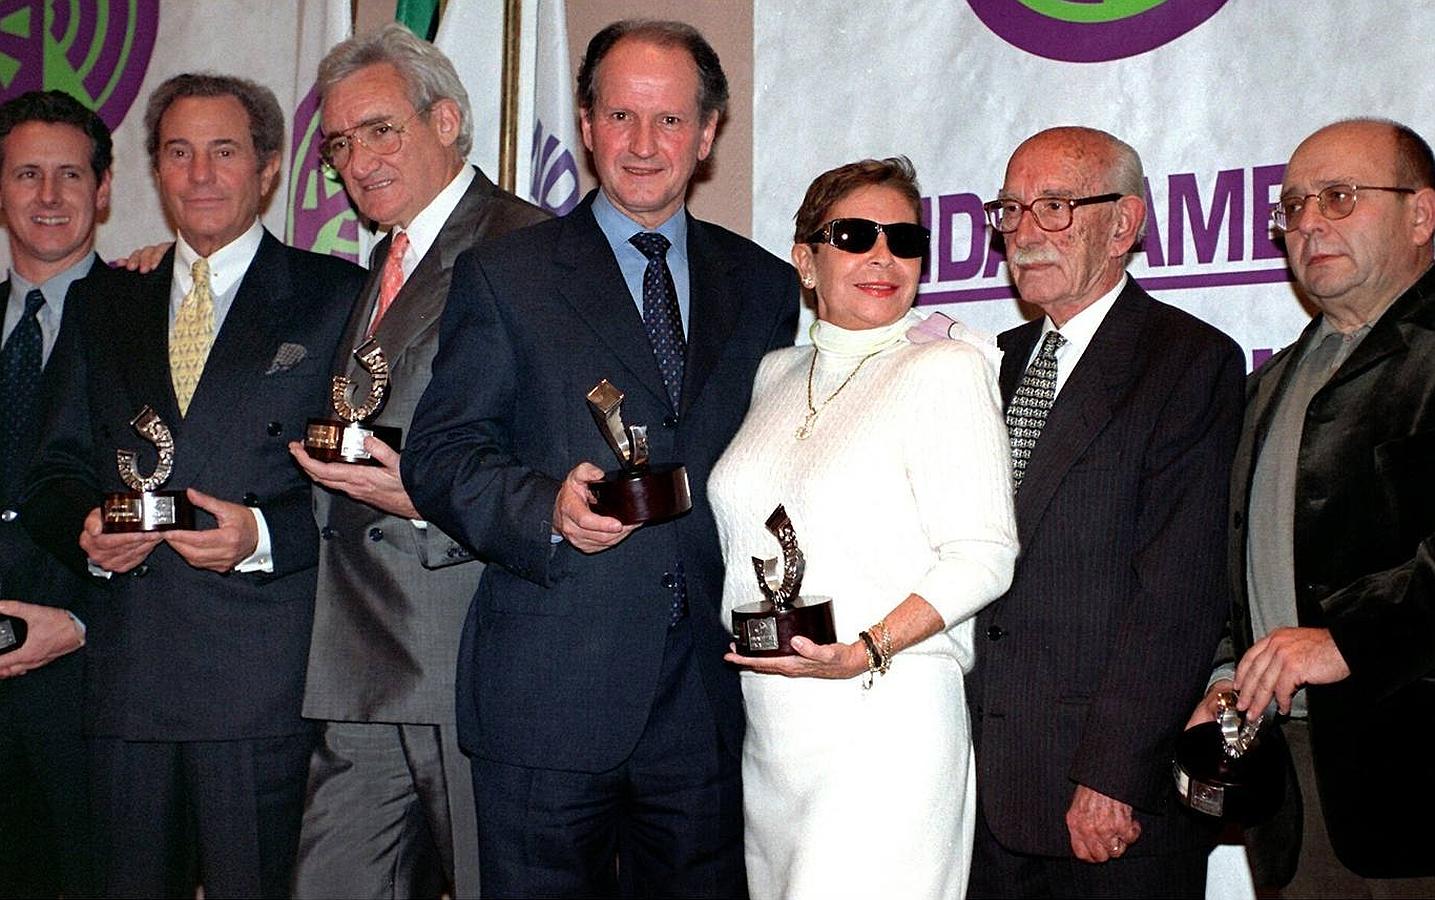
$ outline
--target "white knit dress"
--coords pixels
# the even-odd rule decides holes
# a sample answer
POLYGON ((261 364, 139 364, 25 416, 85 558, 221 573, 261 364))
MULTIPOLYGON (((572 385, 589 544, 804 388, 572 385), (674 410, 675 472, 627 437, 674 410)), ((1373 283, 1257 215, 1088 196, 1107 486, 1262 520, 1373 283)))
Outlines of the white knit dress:
POLYGON ((889 673, 864 692, 861 677, 840 681, 742 673, 748 727, 743 752, 746 860, 753 898, 962 898, 966 890, 975 817, 974 766, 962 675, 973 663, 973 615, 1007 588, 1017 550, 1007 444, 993 368, 972 345, 955 340, 913 346, 903 336, 921 317, 913 313, 889 327, 854 333, 819 321, 812 331, 819 353, 812 389, 819 406, 867 354, 878 351, 822 411, 808 440, 794 438, 807 413, 807 375, 814 348, 796 347, 768 354, 757 373, 750 414, 710 477, 709 489, 725 554, 724 622, 733 607, 762 599, 749 558, 778 556, 780 547, 762 525, 777 503, 785 504, 807 562, 802 594, 832 597, 839 641, 850 642, 915 592, 934 606, 947 629, 896 655, 889 673))

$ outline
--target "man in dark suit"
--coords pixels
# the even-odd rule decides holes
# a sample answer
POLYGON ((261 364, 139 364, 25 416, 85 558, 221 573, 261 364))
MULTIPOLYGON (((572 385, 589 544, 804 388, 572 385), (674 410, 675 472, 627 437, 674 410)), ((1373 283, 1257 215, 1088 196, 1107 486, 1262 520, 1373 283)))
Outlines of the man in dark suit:
POLYGON ((1231 643, 1192 724, 1212 718, 1216 692, 1237 689, 1240 709, 1260 711, 1276 699, 1298 784, 1276 822, 1253 831, 1251 848, 1261 886, 1287 885, 1286 896, 1435 896, 1435 756, 1435 542, 1435 277, 1431 270, 1435 214, 1435 161, 1426 142, 1407 127, 1383 120, 1351 120, 1322 128, 1299 145, 1285 170, 1281 198, 1273 211, 1296 281, 1320 313, 1295 342, 1251 375, 1244 428, 1231 477, 1230 585, 1233 595, 1231 643))
POLYGON ((297 840, 313 728, 299 716, 318 547, 307 480, 289 458, 285 441, 325 408, 329 360, 363 272, 349 263, 285 248, 261 227, 256 216, 276 181, 284 135, 282 112, 270 91, 240 78, 180 74, 155 89, 147 108, 148 147, 166 210, 178 228, 178 241, 155 272, 128 276, 104 292, 82 287, 75 340, 60 347, 57 392, 68 399, 50 418, 23 512, 49 544, 98 574, 88 633, 86 705, 96 821, 101 832, 105 894, 192 897, 197 882, 211 895, 286 896, 297 840), (131 418, 146 404, 154 409, 175 435, 172 487, 185 489, 199 512, 199 529, 133 534, 104 534, 98 505, 102 492, 127 490, 116 470, 115 449, 142 447, 140 471, 150 472, 156 456, 130 428, 131 418))
MULTIPOLYGON (((297 896, 478 896, 478 853, 470 768, 456 741, 454 672, 463 621, 483 566, 438 527, 422 521, 399 480, 399 454, 375 438, 367 440, 378 466, 319 462, 294 441, 289 449, 316 483, 315 504, 322 537, 315 625, 308 665, 304 714, 324 721, 311 766, 295 889, 297 896)), ((352 353, 371 338, 381 345, 391 370, 392 390, 374 422, 408 431, 415 406, 427 385, 454 263, 460 253, 488 238, 545 219, 545 213, 497 187, 466 160, 473 122, 466 92, 448 58, 399 24, 392 25, 335 46, 319 66, 324 157, 341 175, 358 211, 391 233, 375 250, 369 279, 352 308, 333 370, 351 377, 361 398, 371 383, 352 353)))
POLYGON ((745 416, 757 363, 765 352, 793 340, 798 294, 792 269, 743 238, 687 215, 683 199, 695 167, 708 155, 728 90, 715 53, 698 32, 680 23, 620 22, 592 39, 579 74, 580 124, 602 186, 567 217, 493 240, 459 258, 431 382, 419 406, 401 470, 419 511, 488 562, 466 624, 459 671, 459 720, 463 745, 472 753, 484 891, 499 896, 657 895, 738 896, 745 894, 739 757, 743 722, 736 675, 720 661, 731 633, 718 619, 723 563, 705 488, 709 471, 745 416), (588 485, 615 461, 586 408, 585 394, 605 377, 625 392, 624 421, 647 424, 651 459, 686 463, 694 509, 676 520, 636 528, 592 512, 588 485))
POLYGON ((75 327, 79 306, 68 302, 72 286, 87 280, 105 281, 111 274, 94 253, 96 223, 109 207, 112 151, 109 130, 96 114, 62 91, 29 92, 0 105, 0 210, 4 211, 11 264, 8 278, 0 287, 3 329, 0 333, 0 394, 4 418, 0 428, 0 595, 0 615, 20 618, 29 630, 23 646, 0 657, 0 804, 0 896, 86 896, 95 892, 86 790, 88 782, 81 722, 82 656, 74 652, 85 642, 85 584, 77 575, 61 567, 29 537, 17 507, 25 473, 33 460, 47 410, 42 402, 43 384, 60 366, 49 364, 56 344, 75 327))
POLYGON ((1016 516, 1022 549, 1009 593, 978 615, 978 662, 969 680, 978 773, 978 818, 970 892, 972 896, 1202 896, 1210 839, 1195 816, 1172 803, 1170 752, 1204 676, 1225 603, 1222 530, 1229 466, 1239 424, 1243 362, 1238 345, 1215 329, 1148 296, 1124 271, 1127 255, 1141 236, 1146 211, 1140 160, 1133 149, 1106 133, 1084 128, 1055 128, 1029 138, 1012 155, 998 199, 987 206, 994 226, 1004 233, 1008 263, 1021 298, 1045 315, 999 337, 1004 356, 1000 379, 1012 442, 1016 516))

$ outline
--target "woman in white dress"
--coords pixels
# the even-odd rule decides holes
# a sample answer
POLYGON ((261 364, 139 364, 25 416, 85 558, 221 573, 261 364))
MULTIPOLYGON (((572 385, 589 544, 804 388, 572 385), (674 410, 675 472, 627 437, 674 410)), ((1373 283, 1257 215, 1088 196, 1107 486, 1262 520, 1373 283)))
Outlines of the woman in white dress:
POLYGON ((920 225, 916 176, 906 158, 858 161, 823 174, 810 186, 798 216, 793 261, 818 310, 812 344, 772 352, 759 367, 749 415, 710 477, 709 487, 727 564, 723 612, 762 599, 749 558, 778 556, 779 547, 763 524, 776 505, 784 504, 807 562, 802 594, 832 597, 838 643, 822 645, 794 638, 795 657, 726 659, 740 666, 748 727, 743 752, 746 863, 754 899, 848 897, 961 898, 965 895, 975 814, 974 767, 962 676, 973 664, 973 615, 1007 589, 1017 551, 1007 442, 993 366, 980 349, 960 340, 913 344, 906 333, 923 321, 912 309, 929 234, 920 225))

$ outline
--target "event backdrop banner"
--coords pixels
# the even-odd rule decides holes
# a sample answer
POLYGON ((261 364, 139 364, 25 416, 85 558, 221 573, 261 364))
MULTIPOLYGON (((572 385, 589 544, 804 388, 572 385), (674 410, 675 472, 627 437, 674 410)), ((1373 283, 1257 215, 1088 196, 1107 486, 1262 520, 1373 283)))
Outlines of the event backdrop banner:
MULTIPOLYGON (((114 133, 115 153, 112 210, 99 229, 98 250, 110 259, 143 245, 172 239, 155 187, 145 147, 143 118, 147 95, 164 80, 180 72, 205 71, 241 75, 272 88, 286 114, 286 133, 292 136, 275 194, 263 217, 271 232, 326 252, 351 248, 354 239, 352 222, 344 233, 335 217, 348 204, 340 185, 325 185, 318 173, 312 138, 313 103, 308 103, 318 60, 329 46, 348 35, 351 19, 350 0, 253 0, 243 3, 196 2, 192 0, 9 0, 0 3, 0 101, 34 89, 62 89, 98 111, 114 133), (296 208, 303 220, 297 229, 285 226, 296 208)), ((8 252, 0 241, 0 265, 8 265, 8 252)))
POLYGON ((1301 139, 1321 125, 1350 116, 1377 116, 1400 120, 1430 139, 1435 133, 1435 92, 1424 59, 1435 38, 1430 0, 1394 0, 1368 6, 1332 0, 911 0, 898 4, 851 4, 837 0, 756 0, 754 22, 754 238, 785 259, 792 245, 792 217, 810 180, 828 168, 859 158, 906 154, 916 164, 933 245, 918 301, 924 308, 939 308, 981 330, 999 332, 1037 313, 1015 303, 1000 244, 984 223, 981 203, 996 196, 1010 152, 1026 137, 1046 127, 1075 123, 1111 131, 1141 152, 1147 178, 1148 232, 1129 269, 1150 292, 1223 328, 1244 346, 1251 365, 1292 341, 1310 317, 1290 283, 1281 243, 1270 232, 1268 210, 1279 194, 1285 161, 1301 139))

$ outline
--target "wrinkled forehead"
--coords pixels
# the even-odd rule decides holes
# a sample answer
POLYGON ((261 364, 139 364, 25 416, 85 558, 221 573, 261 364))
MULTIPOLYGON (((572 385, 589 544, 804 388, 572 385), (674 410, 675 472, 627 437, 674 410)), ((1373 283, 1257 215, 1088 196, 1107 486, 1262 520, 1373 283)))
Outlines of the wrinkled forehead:
POLYGON ((1079 196, 1103 189, 1102 183, 1110 166, 1110 153, 1093 140, 1073 135, 1042 134, 1027 140, 1013 154, 1008 164, 1001 195, 1027 199, 1038 196, 1079 196))
POLYGON ((1396 186, 1399 176, 1395 135, 1392 129, 1377 123, 1343 123, 1320 130, 1301 143, 1293 154, 1283 176, 1282 193, 1314 193, 1333 184, 1396 186))

